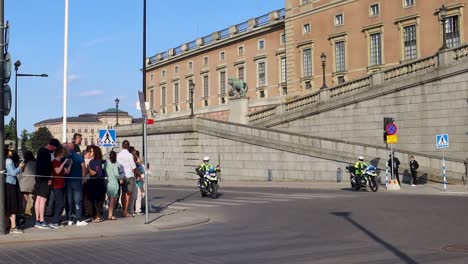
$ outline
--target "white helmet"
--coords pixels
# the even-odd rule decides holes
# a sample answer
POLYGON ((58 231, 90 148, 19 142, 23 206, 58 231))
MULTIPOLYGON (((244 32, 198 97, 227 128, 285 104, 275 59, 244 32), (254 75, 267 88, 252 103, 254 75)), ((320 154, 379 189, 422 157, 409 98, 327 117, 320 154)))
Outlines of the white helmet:
POLYGON ((359 156, 358 160, 359 159, 361 161, 365 160, 364 159, 364 157, 363 156, 359 156))
POLYGON ((208 161, 211 159, 207 156, 206 155, 203 159, 203 161, 208 161))

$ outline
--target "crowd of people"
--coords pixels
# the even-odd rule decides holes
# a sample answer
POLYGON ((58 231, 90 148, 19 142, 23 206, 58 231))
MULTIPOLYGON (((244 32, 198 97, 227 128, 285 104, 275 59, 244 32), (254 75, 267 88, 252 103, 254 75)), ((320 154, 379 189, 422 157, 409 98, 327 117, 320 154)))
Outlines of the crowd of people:
POLYGON ((85 150, 80 151, 81 135, 76 132, 72 141, 62 144, 56 139, 52 139, 34 155, 31 151, 24 151, 23 160, 13 150, 5 149, 6 167, 6 183, 5 187, 6 199, 5 209, 9 222, 9 232, 14 234, 23 233, 22 224, 27 217, 35 217, 34 227, 42 229, 52 229, 61 228, 66 225, 86 226, 90 223, 99 223, 105 220, 116 220, 120 217, 132 217, 142 214, 145 191, 143 185, 145 170, 137 150, 125 139, 122 143, 122 149, 117 153, 113 150, 109 152, 108 159, 104 160, 100 146, 93 145, 87 146, 85 150), (46 210, 50 211, 50 221, 46 222, 46 210), (116 210, 120 211, 120 215, 116 214, 116 210))

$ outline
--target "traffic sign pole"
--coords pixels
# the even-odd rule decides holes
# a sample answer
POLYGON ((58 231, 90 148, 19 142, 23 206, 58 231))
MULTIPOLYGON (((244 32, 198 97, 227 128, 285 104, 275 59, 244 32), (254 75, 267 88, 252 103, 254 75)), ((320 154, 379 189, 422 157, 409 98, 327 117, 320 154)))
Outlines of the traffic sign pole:
POLYGON ((444 191, 447 191, 447 187, 446 172, 445 158, 444 149, 443 152, 443 177, 444 187, 444 191))

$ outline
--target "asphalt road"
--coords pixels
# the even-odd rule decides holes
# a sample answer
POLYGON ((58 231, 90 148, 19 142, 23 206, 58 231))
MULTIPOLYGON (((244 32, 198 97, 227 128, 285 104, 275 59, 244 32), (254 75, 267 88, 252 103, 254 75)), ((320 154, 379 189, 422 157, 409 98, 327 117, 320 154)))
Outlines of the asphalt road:
POLYGON ((201 213, 211 217, 210 223, 189 228, 122 237, 87 240, 66 240, 43 243, 25 243, 0 246, 0 263, 206 263, 397 263, 468 263, 468 196, 438 196, 408 195, 384 192, 373 193, 367 192, 304 190, 293 189, 285 190, 278 189, 220 188, 221 195, 218 199, 202 198, 194 188, 173 187, 152 187, 150 191, 153 208, 163 208, 201 213), (445 249, 462 251, 456 253, 445 249))

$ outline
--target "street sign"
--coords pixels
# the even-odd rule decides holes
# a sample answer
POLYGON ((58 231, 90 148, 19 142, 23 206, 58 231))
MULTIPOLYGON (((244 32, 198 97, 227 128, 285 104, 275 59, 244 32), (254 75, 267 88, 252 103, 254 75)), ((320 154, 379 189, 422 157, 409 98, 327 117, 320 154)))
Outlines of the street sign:
POLYGON ((388 123, 390 124, 387 124, 386 128, 385 128, 387 135, 395 135, 397 131, 397 127, 396 124, 392 123, 388 123))
POLYGON ((98 145, 102 147, 115 147, 116 145, 116 130, 112 129, 105 129, 103 130, 99 130, 99 132, 98 145))
POLYGON ((387 144, 394 144, 398 143, 398 135, 394 134, 396 135, 387 135, 387 144))
POLYGON ((448 134, 438 134, 440 135, 436 135, 436 147, 439 148, 448 148, 449 146, 449 138, 448 134))

